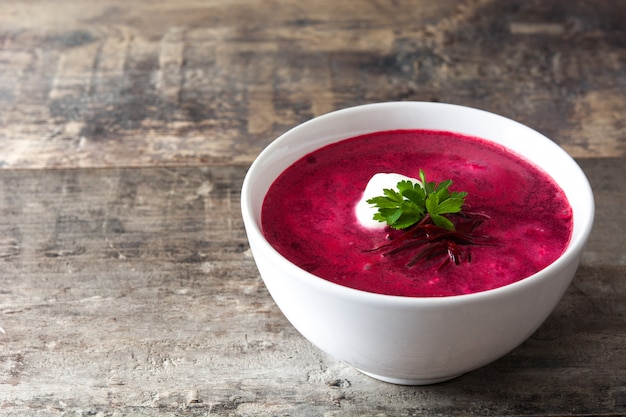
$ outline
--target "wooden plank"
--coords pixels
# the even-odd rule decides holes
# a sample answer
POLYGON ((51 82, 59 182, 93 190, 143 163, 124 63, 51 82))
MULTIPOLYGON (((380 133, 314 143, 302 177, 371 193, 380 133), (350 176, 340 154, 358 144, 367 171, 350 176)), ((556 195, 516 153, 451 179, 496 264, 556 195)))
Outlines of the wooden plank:
POLYGON ((624 114, 626 107, 626 79, 623 75, 626 8, 625 2, 604 1, 560 0, 540 7, 528 2, 458 1, 362 2, 358 5, 327 0, 305 3, 293 1, 270 4, 260 1, 196 1, 162 2, 106 0, 91 4, 75 0, 64 0, 63 5, 40 0, 0 4, 0 168, 165 166, 248 165, 264 146, 287 129, 310 118, 338 108, 378 101, 409 100, 441 101, 478 107, 519 120, 549 135, 575 157, 626 156, 624 114))
POLYGON ((449 382, 425 387, 402 387, 378 382, 331 358, 308 343, 288 323, 267 294, 250 255, 239 211, 239 192, 245 171, 244 167, 212 167, 60 170, 0 170, 0 325, 7 334, 0 334, 0 414, 12 417, 25 414, 166 415, 418 415, 623 415, 626 411, 625 327, 626 269, 621 248, 626 244, 622 209, 626 192, 624 158, 579 160, 594 186, 599 215, 580 270, 555 312, 527 342, 495 363, 449 382))

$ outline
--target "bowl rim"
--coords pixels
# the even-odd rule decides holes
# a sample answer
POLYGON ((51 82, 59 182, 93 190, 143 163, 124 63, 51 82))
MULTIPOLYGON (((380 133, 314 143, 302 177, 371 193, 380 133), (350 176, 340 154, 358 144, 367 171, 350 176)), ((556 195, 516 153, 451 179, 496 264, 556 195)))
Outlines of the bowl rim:
MULTIPOLYGON (((261 243, 259 256, 268 256, 272 263, 279 262, 288 273, 291 279, 303 280, 323 291, 332 292, 337 296, 348 298, 357 297, 364 301, 397 306, 434 305, 443 305, 472 302, 479 302, 484 299, 502 296, 506 297, 524 288, 535 285, 556 270, 562 268, 581 254, 591 232, 595 213, 595 207, 592 189, 585 174, 573 158, 560 146, 544 135, 528 126, 506 117, 477 108, 449 103, 417 101, 390 101, 358 105, 335 110, 310 119, 289 129, 277 137, 260 152, 250 166, 244 178, 241 193, 241 210, 248 239, 255 239, 261 243), (263 160, 284 142, 301 130, 306 129, 312 124, 318 124, 356 112, 374 108, 382 108, 388 106, 421 106, 438 107, 442 109, 460 109, 484 114, 488 116, 502 119, 507 123, 517 125, 544 138, 547 145, 553 145, 561 157, 575 165, 584 181, 580 185, 581 191, 589 196, 587 210, 588 216, 580 222, 581 232, 576 240, 572 235, 565 250, 555 261, 533 274, 517 281, 500 287, 472 293, 446 296, 406 296, 375 293, 341 285, 317 276, 301 268, 287 259, 274 248, 265 238, 260 224, 256 221, 251 202, 253 175, 259 170, 263 160)), ((501 145, 506 149, 516 153, 505 145, 501 145)), ((534 164, 528 157, 521 156, 534 164)), ((347 139, 351 136, 346 136, 342 139, 347 139)))

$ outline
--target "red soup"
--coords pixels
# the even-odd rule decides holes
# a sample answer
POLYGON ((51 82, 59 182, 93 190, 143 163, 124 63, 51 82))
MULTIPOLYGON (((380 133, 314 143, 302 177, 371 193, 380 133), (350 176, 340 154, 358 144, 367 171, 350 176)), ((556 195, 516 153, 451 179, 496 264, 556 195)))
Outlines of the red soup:
POLYGON ((481 139, 441 131, 398 130, 373 133, 340 141, 308 154, 286 169, 273 183, 264 200, 262 211, 263 233, 271 245, 286 258, 303 269, 329 281, 345 286, 374 293, 415 297, 451 296, 479 292, 503 286, 527 277, 549 265, 564 252, 572 233, 572 211, 564 193, 549 176, 529 162, 498 145, 481 139), (489 219, 479 226, 477 233, 488 237, 488 245, 471 245, 471 260, 440 268, 441 259, 427 259, 407 268, 408 252, 385 257, 377 248, 388 243, 388 231, 365 228, 356 220, 355 207, 371 177, 378 173, 397 173, 419 179, 419 169, 424 171, 429 182, 453 181, 450 191, 467 191, 465 206, 489 219))

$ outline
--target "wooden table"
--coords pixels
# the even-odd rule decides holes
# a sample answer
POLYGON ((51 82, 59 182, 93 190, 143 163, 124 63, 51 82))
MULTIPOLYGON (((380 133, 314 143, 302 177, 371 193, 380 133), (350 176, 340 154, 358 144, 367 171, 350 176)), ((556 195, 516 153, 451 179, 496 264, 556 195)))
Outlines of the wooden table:
POLYGON ((0 327, 0 414, 5 416, 316 415, 340 416, 431 415, 625 415, 626 402, 626 2, 622 0, 492 1, 487 0, 343 1, 235 1, 5 0, 0 3, 0 327), (395 386, 370 379, 313 347, 288 324, 265 290, 250 254, 239 211, 240 186, 248 166, 263 147, 288 128, 320 114, 352 105, 393 100, 442 101, 481 108, 521 121, 550 136, 578 160, 593 185, 598 217, 580 268, 561 303, 537 333, 507 356, 477 371, 445 383, 420 387, 395 386))

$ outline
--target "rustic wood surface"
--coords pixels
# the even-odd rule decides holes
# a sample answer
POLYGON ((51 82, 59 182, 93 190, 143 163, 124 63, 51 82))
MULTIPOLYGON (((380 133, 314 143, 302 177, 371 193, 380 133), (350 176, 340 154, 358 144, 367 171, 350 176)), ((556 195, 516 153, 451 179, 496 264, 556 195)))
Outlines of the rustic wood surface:
POLYGON ((169 1, 0 0, 0 416, 69 416, 286 415, 368 416, 459 415, 626 415, 626 67, 626 2, 622 0, 399 1, 193 0, 169 1), (248 166, 263 147, 285 130, 316 115, 356 104, 394 100, 442 101, 482 108, 519 120, 550 136, 577 159, 592 183, 597 203, 597 221, 578 273, 555 312, 529 340, 499 361, 452 381, 425 387, 401 387, 372 380, 314 348, 287 323, 266 291, 251 258, 239 210, 240 187, 248 166))

